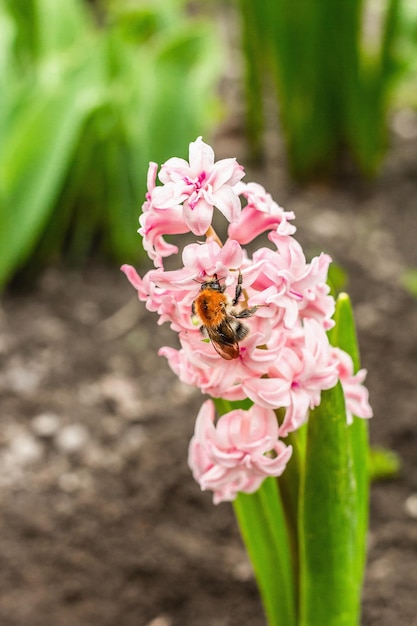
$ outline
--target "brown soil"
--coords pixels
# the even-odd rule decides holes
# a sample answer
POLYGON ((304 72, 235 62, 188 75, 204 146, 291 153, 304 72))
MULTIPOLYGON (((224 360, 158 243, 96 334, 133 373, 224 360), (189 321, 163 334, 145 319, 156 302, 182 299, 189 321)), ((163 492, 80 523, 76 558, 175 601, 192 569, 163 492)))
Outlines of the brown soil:
MULTIPOLYGON (((47 270, 30 292, 9 291, 3 298, 0 314, 1 405, 0 460, 1 515, 0 520, 0 625, 5 626, 259 626, 265 624, 252 573, 240 541, 230 505, 212 506, 210 493, 201 493, 186 464, 187 448, 201 396, 178 382, 156 350, 163 345, 176 343, 172 332, 144 309, 118 269, 93 263, 83 274, 55 268, 47 270)), ((348 272, 350 292, 357 315, 363 364, 369 371, 368 384, 376 417, 370 423, 372 443, 394 449, 404 464, 399 478, 372 486, 368 566, 363 605, 363 626, 417 626, 417 434, 416 423, 417 303, 401 286, 402 271, 417 264, 417 147, 414 141, 397 138, 378 180, 367 187, 347 182, 337 188, 321 185, 300 188, 289 181, 279 159, 273 157, 268 168, 248 172, 246 179, 263 183, 282 206, 296 212, 297 236, 311 256, 323 248, 348 272)), ((218 158, 236 155, 244 165, 247 161, 240 135, 230 132, 219 132, 214 142, 218 158)))

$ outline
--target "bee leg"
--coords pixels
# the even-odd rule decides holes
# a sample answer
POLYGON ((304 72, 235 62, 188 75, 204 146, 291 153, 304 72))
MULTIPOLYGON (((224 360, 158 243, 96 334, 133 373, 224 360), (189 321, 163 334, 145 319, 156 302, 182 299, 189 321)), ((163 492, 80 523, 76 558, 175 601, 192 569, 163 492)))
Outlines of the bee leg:
POLYGON ((235 296, 232 302, 233 307, 237 304, 242 293, 242 275, 240 269, 239 272, 238 279, 236 287, 235 296))
POLYGON ((260 307, 256 306, 254 307, 233 313, 233 316, 238 319, 250 317, 254 315, 256 311, 256 310, 260 307))

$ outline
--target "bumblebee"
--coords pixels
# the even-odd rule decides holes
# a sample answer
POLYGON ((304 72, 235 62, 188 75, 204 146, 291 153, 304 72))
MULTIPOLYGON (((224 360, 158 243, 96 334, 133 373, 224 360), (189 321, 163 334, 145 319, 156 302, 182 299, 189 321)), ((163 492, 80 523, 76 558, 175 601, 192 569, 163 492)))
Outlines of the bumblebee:
POLYGON ((239 344, 247 335, 250 330, 239 320, 253 316, 258 307, 247 308, 239 310, 235 308, 242 293, 242 275, 239 270, 239 274, 234 297, 231 302, 225 291, 225 285, 221 285, 216 273, 210 280, 202 282, 200 292, 192 304, 192 312, 199 318, 202 323, 200 330, 208 336, 214 348, 221 357, 227 360, 237 359, 239 355, 239 344))

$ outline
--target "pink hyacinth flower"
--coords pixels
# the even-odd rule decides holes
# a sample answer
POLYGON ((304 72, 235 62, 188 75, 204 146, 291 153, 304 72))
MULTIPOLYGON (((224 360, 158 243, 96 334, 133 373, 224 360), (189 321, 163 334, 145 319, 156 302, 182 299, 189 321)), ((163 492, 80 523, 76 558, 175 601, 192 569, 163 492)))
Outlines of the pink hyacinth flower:
POLYGON ((247 200, 247 204, 243 209, 237 222, 229 225, 228 232, 228 236, 233 239, 236 239, 240 244, 244 245, 252 241, 263 232, 274 229, 281 235, 291 235, 296 231, 295 227, 287 221, 296 218, 293 212, 285 211, 277 204, 261 185, 252 182, 247 184, 240 182, 236 187, 236 191, 247 200))
POLYGON ((182 205, 182 213, 184 221, 190 231, 197 235, 205 235, 211 224, 214 206, 218 209, 229 222, 234 222, 238 219, 241 209, 240 198, 233 188, 244 175, 244 171, 234 158, 223 159, 215 162, 214 150, 199 137, 195 142, 190 143, 189 150, 189 162, 177 157, 171 158, 162 166, 158 177, 164 186, 153 188, 151 195, 151 202, 154 208, 164 209, 182 205))
POLYGON ((287 341, 274 365, 268 369, 267 376, 259 378, 249 378, 242 382, 243 390, 252 401, 266 408, 275 409, 282 407, 286 408, 284 421, 280 428, 280 436, 284 436, 300 427, 308 419, 308 410, 318 405, 320 401, 321 391, 332 387, 337 383, 338 375, 337 367, 331 352, 326 333, 320 324, 314 320, 306 320, 303 325, 287 333, 287 341))
POLYGON ((191 273, 196 272, 201 279, 214 276, 216 274, 219 278, 224 279, 230 274, 230 268, 238 268, 243 264, 244 253, 238 242, 228 239, 222 248, 216 241, 209 240, 202 244, 197 243, 188 245, 184 248, 182 257, 184 265, 191 273))
POLYGON ((242 410, 234 410, 220 417, 215 426, 215 410, 213 402, 209 400, 203 404, 197 417, 194 435, 190 443, 188 461, 194 477, 203 490, 212 490, 214 504, 233 500, 238 492, 251 493, 257 490, 267 476, 281 476, 292 453, 292 447, 284 445, 278 438, 278 426, 276 417, 273 411, 255 406, 246 411, 242 410))
POLYGON ((284 324, 286 328, 293 328, 301 317, 317 319, 327 329, 332 327, 334 323, 331 318, 334 312, 334 300, 329 294, 329 289, 326 283, 328 268, 331 261, 330 256, 323 254, 314 258, 311 263, 307 263, 302 247, 293 237, 279 235, 277 231, 272 231, 268 234, 270 239, 276 246, 278 250, 272 250, 268 248, 259 248, 254 252, 252 261, 244 271, 245 280, 257 293, 251 295, 249 306, 260 305, 266 306, 262 314, 274 319, 276 324, 284 324))
POLYGON ((337 367, 339 378, 341 382, 344 393, 346 406, 347 423, 351 425, 354 416, 367 419, 373 417, 373 412, 369 402, 369 393, 367 389, 363 384, 367 374, 367 370, 363 369, 354 374, 354 369, 353 362, 349 354, 338 348, 333 347, 331 351, 337 367))
POLYGON ((148 255, 156 267, 163 267, 163 258, 170 256, 178 252, 178 247, 165 241, 163 235, 175 235, 188 233, 189 229, 183 219, 182 210, 181 206, 176 206, 164 209, 154 209, 151 211, 143 212, 139 219, 140 227, 137 232, 142 236, 143 246, 148 255))
POLYGON ((183 234, 188 232, 188 227, 185 223, 182 213, 182 207, 178 205, 173 205, 162 209, 154 206, 152 198, 154 192, 156 188, 156 179, 158 167, 156 163, 150 162, 148 169, 147 180, 147 188, 146 199, 142 206, 142 213, 139 219, 140 227, 137 232, 142 236, 143 247, 156 267, 163 267, 163 258, 179 252, 177 246, 169 243, 164 240, 163 236, 169 234, 183 234))

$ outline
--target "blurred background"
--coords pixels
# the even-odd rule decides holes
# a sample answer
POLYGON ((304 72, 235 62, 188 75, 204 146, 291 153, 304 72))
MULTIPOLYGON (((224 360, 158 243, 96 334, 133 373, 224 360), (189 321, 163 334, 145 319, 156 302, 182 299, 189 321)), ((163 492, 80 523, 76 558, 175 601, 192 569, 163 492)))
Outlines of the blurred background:
POLYGON ((296 213, 297 236, 310 256, 324 249, 334 257, 333 283, 351 293, 357 314, 358 330, 375 416, 370 429, 377 478, 372 490, 369 570, 364 593, 364 625, 416 624, 417 546, 416 312, 417 272, 417 4, 412 0, 279 0, 274 2, 154 0, 0 0, 0 394, 2 426, 0 430, 0 623, 5 626, 86 626, 95 625, 148 626, 261 626, 264 622, 253 578, 228 505, 213 508, 209 494, 200 494, 186 465, 187 448, 201 399, 198 391, 181 386, 157 353, 160 346, 175 343, 175 337, 141 306, 117 268, 128 261, 144 271, 148 266, 137 231, 149 160, 160 164, 172 156, 188 157, 188 144, 200 135, 215 148, 217 158, 236 156, 247 172, 246 181, 255 180, 265 186, 277 202, 296 213))
POLYGON ((50 261, 63 260, 80 265, 97 252, 115 261, 138 261, 140 245, 135 231, 145 189, 148 161, 162 162, 173 155, 186 156, 189 141, 211 132, 231 113, 226 94, 236 89, 234 114, 248 140, 248 157, 259 162, 266 154, 267 142, 283 141, 288 170, 295 180, 334 179, 353 168, 357 176, 368 177, 377 174, 389 144, 388 128, 393 115, 402 134, 415 132, 417 61, 417 8, 410 0, 319 2, 304 0, 294 5, 287 1, 257 4, 250 1, 188 3, 181 0, 136 1, 132 0, 66 0, 59 4, 50 0, 2 0, 0 4, 1 88, 0 113, 0 285, 4 285, 30 266, 31 275, 50 261))

